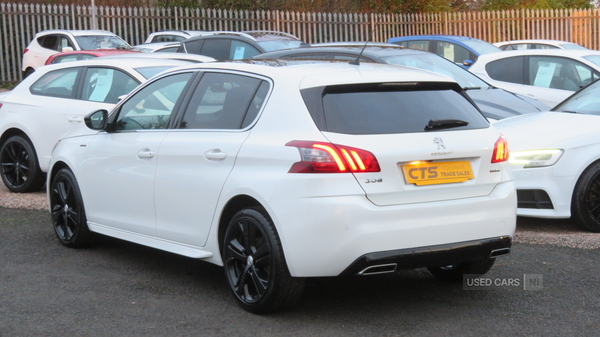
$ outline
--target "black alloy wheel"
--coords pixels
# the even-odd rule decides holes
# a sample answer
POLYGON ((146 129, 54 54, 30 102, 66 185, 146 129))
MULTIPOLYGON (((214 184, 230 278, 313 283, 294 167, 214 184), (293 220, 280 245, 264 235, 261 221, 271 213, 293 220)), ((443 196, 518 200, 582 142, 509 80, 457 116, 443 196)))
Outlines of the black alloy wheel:
POLYGON ((93 237, 87 225, 87 221, 80 191, 74 175, 70 170, 65 168, 60 170, 52 180, 51 187, 49 194, 52 222, 57 237, 62 244, 68 247, 75 248, 87 246, 91 243, 93 237))
POLYGON ((38 163, 37 156, 33 147, 28 140, 20 136, 12 136, 5 141, 0 149, 0 166, 1 164, 0 174, 5 185, 10 191, 20 193, 32 192, 40 190, 43 186, 45 182, 45 175, 41 170, 38 163))
POLYGON ((572 201, 572 214, 577 224, 584 229, 594 232, 600 232, 600 162, 596 162, 591 165, 583 172, 575 186, 572 201))
POLYGON ((225 274, 231 290, 239 304, 247 311, 262 314, 281 310, 294 304, 301 296, 305 283, 304 279, 291 277, 286 264, 282 247, 274 226, 270 219, 262 209, 248 208, 240 211, 233 217, 228 226, 224 241, 222 252, 225 274))

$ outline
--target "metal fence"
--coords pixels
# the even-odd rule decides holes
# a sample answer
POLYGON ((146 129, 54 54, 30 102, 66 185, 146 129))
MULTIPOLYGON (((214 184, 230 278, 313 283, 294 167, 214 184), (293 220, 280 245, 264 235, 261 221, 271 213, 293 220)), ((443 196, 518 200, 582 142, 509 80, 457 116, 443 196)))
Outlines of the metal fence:
POLYGON ((120 36, 133 45, 143 43, 147 35, 154 31, 170 29, 183 30, 276 30, 290 33, 309 43, 344 41, 370 41, 385 42, 389 37, 425 34, 448 34, 469 36, 492 42, 515 39, 555 39, 575 42, 592 49, 600 49, 600 15, 598 10, 523 10, 462 12, 416 14, 340 13, 319 13, 272 11, 240 11, 207 9, 127 7, 94 7, 88 6, 0 3, 0 82, 17 82, 21 80, 22 51, 37 32, 49 29, 103 29, 111 31, 120 36))

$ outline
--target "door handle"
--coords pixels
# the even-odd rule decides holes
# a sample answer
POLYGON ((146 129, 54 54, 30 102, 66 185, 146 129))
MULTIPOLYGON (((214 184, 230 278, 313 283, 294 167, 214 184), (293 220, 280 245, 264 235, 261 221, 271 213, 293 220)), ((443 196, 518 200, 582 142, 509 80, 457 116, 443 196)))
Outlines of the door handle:
POLYGON ((227 156, 227 154, 218 149, 216 149, 212 150, 206 151, 204 155, 206 159, 213 160, 222 160, 226 158, 227 156))
POLYGON ((70 122, 82 122, 83 120, 83 118, 81 117, 69 117, 68 120, 70 122))
POLYGON ((155 152, 148 149, 144 149, 137 152, 137 157, 143 159, 149 158, 153 158, 155 154, 155 152))

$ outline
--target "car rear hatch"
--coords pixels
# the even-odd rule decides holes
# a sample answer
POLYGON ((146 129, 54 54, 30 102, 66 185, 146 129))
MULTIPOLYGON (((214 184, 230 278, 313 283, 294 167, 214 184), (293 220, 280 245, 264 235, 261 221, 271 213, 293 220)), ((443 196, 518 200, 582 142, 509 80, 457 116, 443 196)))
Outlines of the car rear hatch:
POLYGON ((379 206, 429 202, 476 197, 488 195, 502 179, 502 163, 507 155, 506 142, 471 103, 456 83, 383 83, 333 86, 305 89, 301 92, 315 122, 326 138, 339 147, 352 147, 371 153, 379 165, 379 171, 363 172, 359 169, 351 171, 371 202, 379 206), (494 164, 492 157, 500 154, 501 160, 494 164))

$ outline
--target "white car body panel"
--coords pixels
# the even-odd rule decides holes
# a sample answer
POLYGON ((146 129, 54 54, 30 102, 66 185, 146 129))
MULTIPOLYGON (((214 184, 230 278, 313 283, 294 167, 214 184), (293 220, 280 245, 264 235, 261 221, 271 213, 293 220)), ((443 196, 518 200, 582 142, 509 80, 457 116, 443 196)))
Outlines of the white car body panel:
POLYGON ((156 157, 161 143, 166 136, 166 132, 112 133, 106 137, 92 137, 86 145, 86 151, 94 154, 93 160, 88 160, 81 168, 81 179, 80 186, 82 193, 86 195, 86 207, 89 211, 88 220, 100 224, 109 224, 119 230, 137 232, 143 235, 156 236, 156 220, 154 194, 154 178, 157 162, 156 157), (128 193, 115 193, 113 189, 119 186, 128 186, 128 193), (95 172, 102 172, 106 179, 94 179, 95 172), (132 204, 131 199, 135 196, 136 201, 132 204), (114 188, 106 188, 107 184, 114 188))
POLYGON ((35 95, 31 93, 29 89, 32 84, 47 73, 54 70, 68 68, 74 68, 82 66, 105 67, 112 67, 124 71, 141 83, 147 80, 134 68, 148 66, 177 66, 190 64, 184 61, 168 60, 141 59, 133 63, 126 59, 120 60, 104 60, 99 58, 90 60, 44 66, 23 81, 2 99, 3 106, 0 110, 0 136, 10 129, 17 129, 24 133, 32 142, 36 151, 41 170, 46 173, 53 148, 57 141, 66 134, 82 129, 89 133, 93 133, 83 125, 83 117, 91 112, 101 109, 111 110, 115 104, 82 100, 35 95))
POLYGON ((546 104, 552 108, 573 94, 576 91, 540 87, 518 84, 502 81, 492 79, 486 71, 486 65, 491 62, 501 59, 517 56, 548 56, 565 57, 576 61, 589 67, 600 74, 600 66, 582 57, 587 56, 600 56, 600 51, 590 50, 534 50, 514 50, 481 55, 478 59, 468 70, 494 86, 516 94, 520 94, 526 96, 536 99, 546 104))
POLYGON ((159 237, 191 245, 204 246, 206 242, 222 187, 234 166, 237 155, 240 148, 249 135, 250 131, 240 132, 235 131, 227 132, 218 132, 191 130, 178 130, 170 133, 162 143, 158 155, 158 166, 155 178, 155 196, 156 204, 155 208, 157 223, 157 233, 159 237), (194 224, 195 230, 190 231, 190 224, 194 224), (194 208, 197 212, 188 212, 194 208))
POLYGON ((37 33, 27 47, 28 51, 23 55, 22 64, 22 71, 25 71, 29 68, 36 69, 44 65, 47 59, 52 55, 61 52, 59 51, 42 47, 37 41, 38 38, 45 35, 56 34, 60 34, 68 38, 75 48, 72 50, 82 50, 75 37, 84 35, 89 36, 97 35, 104 36, 118 36, 110 31, 102 30, 46 30, 37 33))
POLYGON ((560 49, 585 49, 585 48, 575 43, 564 41, 558 40, 536 39, 526 39, 524 40, 516 40, 504 41, 493 43, 493 45, 499 48, 506 45, 517 45, 519 50, 522 49, 519 45, 533 44, 537 44, 549 46, 560 49))
MULTIPOLYGON (((410 139, 412 151, 392 159, 398 135, 351 136, 322 132, 315 126, 298 89, 331 84, 396 81, 401 73, 405 80, 448 82, 444 77, 408 68, 397 71, 401 67, 377 64, 364 64, 359 67, 325 64, 296 68, 258 66, 241 63, 206 63, 195 67, 200 69, 260 74, 274 83, 256 124, 239 131, 156 130, 67 137, 60 142, 53 153, 52 164, 63 163, 69 166, 79 181, 91 230, 161 249, 222 265, 219 238, 222 214, 232 199, 239 196, 252 198, 262 205, 275 224, 291 276, 337 276, 363 254, 515 235, 516 194, 507 162, 491 164, 492 149, 500 133, 492 127, 462 132, 433 132, 410 139), (422 189, 441 195, 436 197, 423 193, 413 201, 391 186, 376 187, 372 190, 357 182, 364 177, 381 176, 388 185, 402 185, 395 161, 438 159, 434 135, 448 138, 448 151, 456 151, 454 156, 471 158, 476 177, 473 181, 422 189), (285 145, 292 140, 328 141, 332 141, 373 151, 383 169, 380 173, 301 174, 288 172, 294 163, 300 160, 299 149, 285 145), (138 158, 139 151, 154 152, 152 158, 138 158), (477 151, 465 149, 477 139, 477 151), (373 198, 388 206, 377 206, 367 198, 373 198)), ((415 195, 413 187, 409 187, 406 194, 415 195)))
POLYGON ((575 185, 581 174, 587 167, 600 158, 600 130, 598 126, 598 116, 557 112, 534 113, 529 116, 520 116, 496 123, 494 126, 502 132, 507 138, 512 152, 519 151, 545 149, 562 149, 566 151, 558 162, 551 166, 535 168, 525 168, 521 165, 510 165, 513 172, 515 187, 519 190, 543 190, 547 192, 553 204, 553 209, 518 208, 517 214, 521 216, 528 216, 544 218, 569 218, 571 214, 571 201, 575 185))

